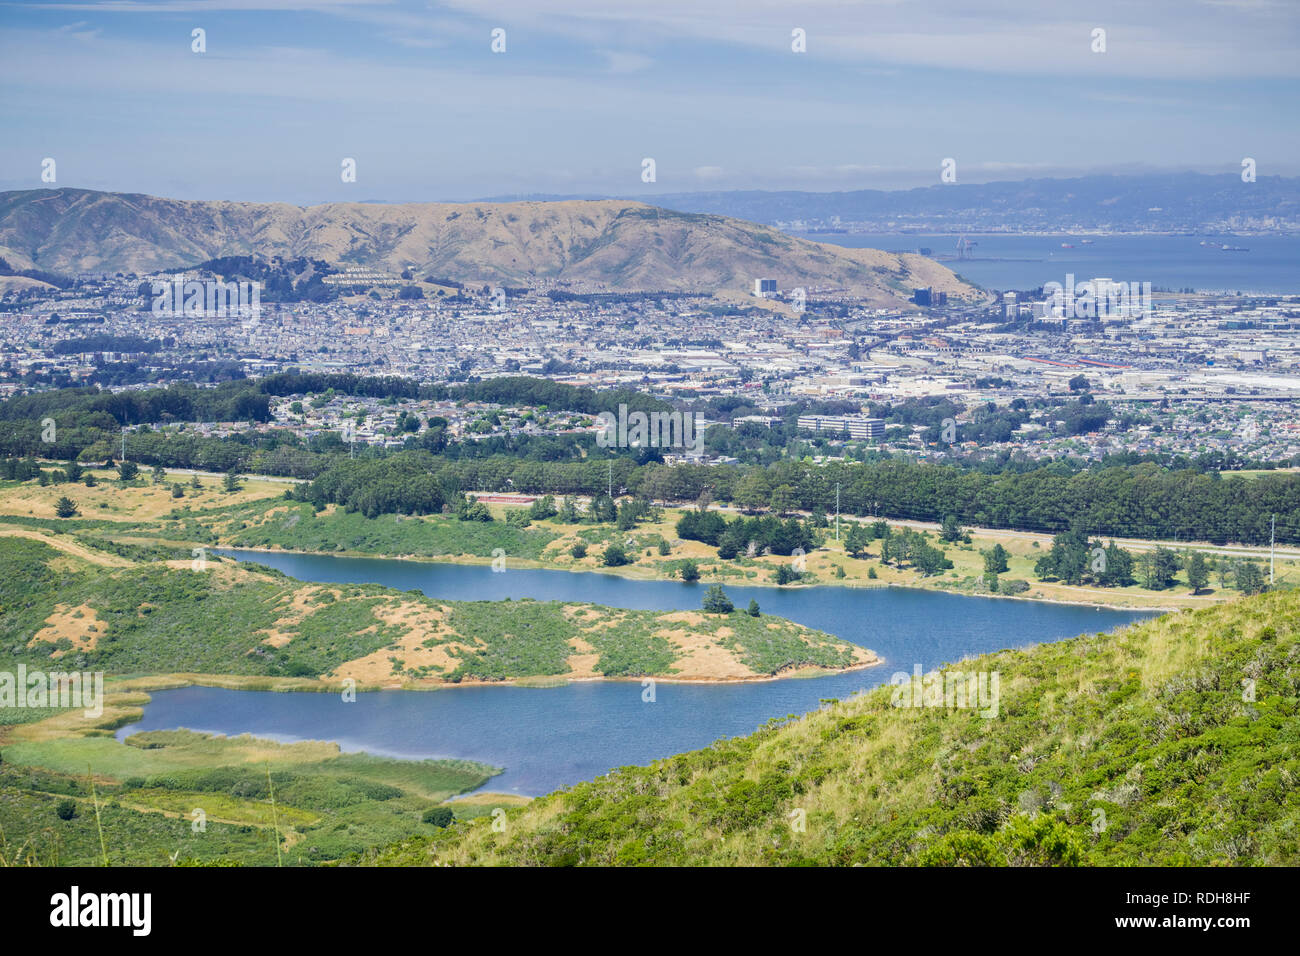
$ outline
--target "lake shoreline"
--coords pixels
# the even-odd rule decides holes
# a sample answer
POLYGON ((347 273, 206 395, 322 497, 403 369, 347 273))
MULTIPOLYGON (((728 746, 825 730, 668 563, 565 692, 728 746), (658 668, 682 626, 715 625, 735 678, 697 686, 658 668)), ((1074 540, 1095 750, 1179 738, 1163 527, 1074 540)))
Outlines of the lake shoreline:
MULTIPOLYGON (((1149 611, 1162 614, 1191 609, 1180 605, 1134 605, 1081 600, 960 591, 926 584, 920 581, 915 584, 884 582, 874 584, 844 580, 818 581, 812 584, 795 584, 779 586, 765 583, 731 582, 722 579, 706 580, 703 575, 697 583, 788 591, 817 589, 822 587, 866 590, 891 589, 923 591, 965 597, 975 597, 1120 611, 1149 611)), ((331 552, 221 544, 213 547, 216 552, 229 551, 310 557, 391 560, 422 564, 438 564, 464 566, 489 566, 494 559, 468 555, 394 555, 349 551, 335 551, 331 552)), ((578 568, 560 567, 531 559, 514 559, 518 570, 555 571, 578 574, 600 574, 631 581, 685 582, 670 576, 655 574, 633 574, 621 568, 578 568)))
POLYGON ((514 687, 529 689, 556 689, 576 684, 643 683, 648 680, 658 684, 689 686, 734 686, 839 675, 877 667, 887 663, 883 657, 868 648, 861 649, 872 657, 838 669, 814 665, 785 669, 774 674, 730 678, 658 676, 654 675, 575 677, 560 675, 540 675, 492 680, 435 681, 424 683, 382 684, 358 684, 351 688, 343 687, 343 679, 272 677, 264 675, 238 675, 184 672, 126 676, 118 678, 108 675, 111 691, 148 693, 152 691, 181 689, 195 686, 229 690, 280 693, 309 693, 332 694, 351 690, 357 693, 406 692, 437 692, 459 688, 514 687))

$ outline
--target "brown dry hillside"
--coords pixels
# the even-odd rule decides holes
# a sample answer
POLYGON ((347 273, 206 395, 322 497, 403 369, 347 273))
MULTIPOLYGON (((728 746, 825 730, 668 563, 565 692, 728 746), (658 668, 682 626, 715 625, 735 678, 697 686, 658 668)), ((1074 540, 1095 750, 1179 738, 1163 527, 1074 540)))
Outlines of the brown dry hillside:
POLYGON ((914 286, 931 286, 955 297, 975 297, 978 293, 943 266, 925 257, 837 247, 794 238, 768 227, 721 216, 679 213, 624 200, 445 204, 400 204, 332 203, 304 208, 283 204, 172 200, 142 195, 61 189, 0 193, 0 255, 15 268, 39 268, 56 272, 101 271, 145 272, 188 267, 213 258, 232 255, 307 256, 343 266, 363 266, 475 281, 524 283, 537 279, 562 279, 615 290, 719 292, 750 290, 756 276, 776 277, 781 288, 845 289, 883 306, 904 304, 914 286))

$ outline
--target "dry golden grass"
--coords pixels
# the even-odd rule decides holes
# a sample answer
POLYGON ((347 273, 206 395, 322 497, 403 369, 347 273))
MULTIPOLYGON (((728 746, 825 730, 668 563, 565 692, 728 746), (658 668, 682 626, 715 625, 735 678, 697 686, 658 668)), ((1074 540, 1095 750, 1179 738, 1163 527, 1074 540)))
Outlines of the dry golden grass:
POLYGON ((285 487, 284 483, 247 479, 240 491, 229 493, 221 489, 221 479, 201 478, 202 490, 189 488, 192 475, 168 471, 166 482, 159 485, 150 484, 150 471, 142 468, 141 475, 146 483, 142 486, 121 487, 113 472, 92 469, 99 483, 92 489, 81 483, 50 484, 42 487, 29 481, 0 490, 0 513, 45 518, 56 518, 55 503, 62 497, 68 497, 77 503, 81 517, 113 521, 155 521, 179 507, 201 508, 252 502, 282 495, 285 487), (174 483, 185 485, 185 498, 173 499, 170 487, 174 483))
MULTIPOLYGON (((93 650, 96 646, 105 626, 92 607, 84 604, 74 608, 67 605, 56 605, 55 611, 46 620, 46 626, 36 633, 26 645, 30 648, 40 642, 55 643, 65 638, 72 642, 72 651, 77 652, 93 650)), ((50 656, 56 659, 69 652, 56 649, 50 656)))

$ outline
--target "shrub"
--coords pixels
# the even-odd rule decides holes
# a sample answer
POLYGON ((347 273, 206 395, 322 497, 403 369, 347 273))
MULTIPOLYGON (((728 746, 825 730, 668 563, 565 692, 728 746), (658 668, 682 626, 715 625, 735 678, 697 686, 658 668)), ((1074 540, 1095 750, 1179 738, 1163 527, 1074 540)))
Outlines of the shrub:
POLYGON ((62 820, 69 820, 77 815, 77 806, 75 801, 69 798, 65 798, 58 801, 55 807, 56 815, 62 820))
POLYGON ((1052 866, 1078 866, 1082 857, 1082 844, 1067 824, 1046 814, 1041 814, 1032 818, 1021 815, 1014 816, 1005 828, 1004 841, 1009 847, 1008 855, 1013 865, 1052 866))
POLYGON ((463 521, 470 521, 491 522, 493 518, 487 506, 471 497, 462 505, 457 514, 458 518, 463 521))
POLYGON ((432 807, 425 811, 422 817, 422 822, 442 828, 449 826, 454 820, 454 813, 449 807, 432 807))
POLYGON ((1006 858, 993 840, 984 834, 968 831, 955 831, 947 834, 924 849, 917 857, 917 863, 922 866, 961 867, 1006 866, 1006 858))
POLYGON ((558 513, 553 496, 547 495, 535 500, 530 507, 527 515, 533 520, 543 520, 557 516, 558 513))

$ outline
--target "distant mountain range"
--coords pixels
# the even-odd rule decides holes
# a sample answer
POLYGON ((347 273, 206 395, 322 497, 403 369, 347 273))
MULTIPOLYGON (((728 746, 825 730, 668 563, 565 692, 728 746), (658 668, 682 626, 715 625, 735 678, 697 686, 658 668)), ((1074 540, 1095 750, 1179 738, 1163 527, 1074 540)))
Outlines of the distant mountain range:
POLYGON ((544 279, 564 280, 600 290, 746 292, 757 277, 775 278, 780 288, 847 289, 880 306, 904 305, 915 286, 931 286, 956 298, 977 297, 977 291, 940 264, 924 257, 826 245, 789 236, 773 228, 718 215, 665 210, 626 200, 442 204, 332 203, 309 207, 223 201, 187 201, 68 188, 0 192, 0 254, 15 270, 37 269, 60 273, 180 270, 221 256, 309 257, 339 265, 447 276, 461 281, 526 283, 544 279))
POLYGON ((700 192, 656 195, 652 200, 668 209, 735 217, 799 231, 838 228, 869 232, 945 232, 990 231, 1067 233, 1081 231, 1144 233, 1300 233, 1300 179, 1260 175, 1254 183, 1243 182, 1240 174, 1171 173, 1140 175, 1101 175, 1070 179, 1044 179, 976 184, 943 184, 898 191, 865 190, 845 192, 755 191, 700 192))

